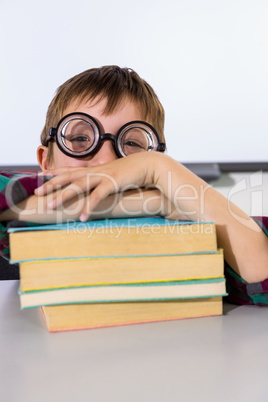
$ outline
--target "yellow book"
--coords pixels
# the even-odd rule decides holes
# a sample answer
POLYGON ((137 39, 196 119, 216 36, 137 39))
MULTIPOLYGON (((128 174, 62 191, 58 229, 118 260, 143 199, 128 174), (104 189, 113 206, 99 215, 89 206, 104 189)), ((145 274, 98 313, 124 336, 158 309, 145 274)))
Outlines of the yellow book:
POLYGON ((85 329, 112 326, 125 325, 161 321, 222 315, 222 298, 219 297, 212 298, 194 299, 169 301, 117 303, 77 304, 50 306, 41 307, 47 327, 50 332, 85 329))
POLYGON ((215 227, 214 222, 191 222, 173 221, 158 217, 151 217, 147 218, 115 219, 91 221, 84 223, 79 222, 56 225, 35 226, 24 228, 9 228, 10 238, 11 262, 19 262, 32 260, 49 259, 97 257, 157 255, 205 252, 217 251, 217 245, 215 227))
POLYGON ((87 285, 118 284, 123 283, 184 280, 203 278, 212 278, 224 276, 224 268, 223 253, 220 249, 218 252, 181 255, 144 256, 128 257, 110 257, 66 259, 42 260, 24 262, 20 263, 20 288, 22 292, 50 288, 57 288, 72 287, 87 285))

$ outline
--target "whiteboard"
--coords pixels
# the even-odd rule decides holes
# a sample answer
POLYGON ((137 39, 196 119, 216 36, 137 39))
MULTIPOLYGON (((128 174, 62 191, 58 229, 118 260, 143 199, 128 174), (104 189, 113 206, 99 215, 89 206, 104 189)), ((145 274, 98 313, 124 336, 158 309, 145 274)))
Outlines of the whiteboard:
POLYGON ((0 50, 1 62, 0 91, 1 130, 0 137, 0 165, 27 165, 36 164, 36 150, 44 123, 46 111, 57 87, 70 77, 89 68, 110 64, 116 64, 122 67, 131 67, 153 86, 166 111, 165 132, 169 155, 184 163, 195 162, 240 162, 267 161, 268 139, 268 6, 267 0, 107 0, 92 1, 88 0, 48 0, 41 2, 33 0, 0 0, 0 50))

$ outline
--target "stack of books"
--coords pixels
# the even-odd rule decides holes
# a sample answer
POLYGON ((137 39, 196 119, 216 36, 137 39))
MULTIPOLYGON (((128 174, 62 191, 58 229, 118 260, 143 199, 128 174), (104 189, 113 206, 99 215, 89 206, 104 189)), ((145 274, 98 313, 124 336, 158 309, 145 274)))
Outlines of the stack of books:
POLYGON ((223 251, 218 249, 214 222, 195 222, 173 221, 158 217, 117 219, 89 221, 85 223, 75 222, 64 224, 10 228, 11 262, 20 264, 20 299, 22 308, 41 307, 49 331, 59 331, 149 322, 216 315, 222 314, 222 297, 226 295, 223 258, 223 251))

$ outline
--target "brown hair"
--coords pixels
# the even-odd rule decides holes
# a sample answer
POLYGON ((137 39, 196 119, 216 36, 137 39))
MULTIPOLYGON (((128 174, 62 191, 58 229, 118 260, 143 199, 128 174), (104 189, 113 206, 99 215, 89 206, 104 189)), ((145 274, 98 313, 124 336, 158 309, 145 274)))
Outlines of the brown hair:
MULTIPOLYGON (((105 66, 98 68, 93 68, 85 71, 71 78, 61 85, 58 89, 48 108, 45 125, 41 134, 41 141, 42 145, 47 145, 46 140, 50 127, 55 127, 59 121, 63 116, 66 109, 70 102, 76 101, 80 103, 88 101, 107 99, 107 103, 104 112, 107 115, 112 113, 125 98, 129 98, 135 102, 141 111, 144 119, 155 127, 159 134, 161 141, 164 141, 164 109, 157 96, 151 86, 138 75, 134 70, 127 68, 121 68, 117 66, 105 66)), ((52 144, 48 143, 49 150, 48 159, 52 153, 52 144)))

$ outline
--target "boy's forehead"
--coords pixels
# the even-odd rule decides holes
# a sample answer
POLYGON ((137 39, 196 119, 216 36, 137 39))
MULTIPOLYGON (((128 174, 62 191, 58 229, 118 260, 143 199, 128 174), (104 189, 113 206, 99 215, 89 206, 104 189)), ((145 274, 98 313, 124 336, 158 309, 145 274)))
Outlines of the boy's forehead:
POLYGON ((70 102, 69 102, 67 107, 64 109, 63 114, 64 115, 75 112, 85 112, 86 114, 86 110, 95 109, 101 112, 102 112, 103 107, 104 109, 107 102, 108 101, 102 100, 104 101, 94 100, 79 100, 75 99, 70 102))
POLYGON ((64 109, 62 118, 66 114, 77 112, 81 112, 90 114, 94 113, 100 115, 98 116, 105 115, 111 115, 114 113, 120 112, 120 110, 125 110, 126 108, 135 112, 141 117, 139 118, 144 118, 142 111, 142 109, 138 103, 133 100, 129 98, 125 98, 118 102, 115 106, 111 111, 107 111, 108 99, 99 97, 99 98, 91 100, 85 100, 74 99, 73 101, 69 102, 68 106, 64 109))

